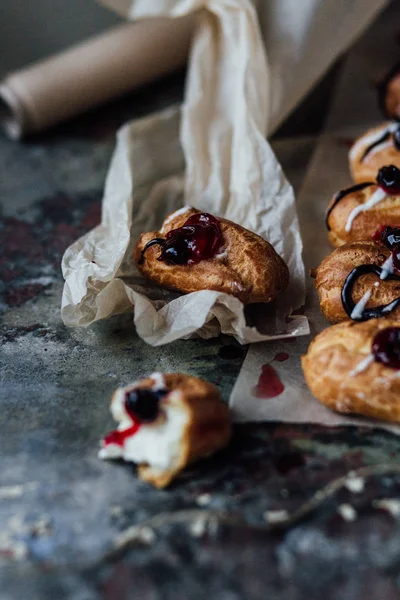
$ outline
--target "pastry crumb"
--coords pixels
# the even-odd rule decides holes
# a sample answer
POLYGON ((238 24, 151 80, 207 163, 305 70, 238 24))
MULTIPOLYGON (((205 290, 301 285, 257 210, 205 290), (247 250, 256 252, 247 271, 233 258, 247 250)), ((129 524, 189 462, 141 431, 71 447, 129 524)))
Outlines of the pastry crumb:
POLYGON ((352 522, 356 520, 357 516, 357 513, 353 506, 349 504, 341 504, 338 508, 338 512, 344 520, 348 522, 352 522))

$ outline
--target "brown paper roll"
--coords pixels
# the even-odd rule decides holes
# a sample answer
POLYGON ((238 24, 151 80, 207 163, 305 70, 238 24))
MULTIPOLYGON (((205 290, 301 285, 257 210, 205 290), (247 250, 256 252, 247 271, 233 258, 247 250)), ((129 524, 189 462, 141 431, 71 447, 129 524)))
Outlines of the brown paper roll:
POLYGON ((53 57, 8 75, 0 84, 0 123, 11 138, 18 139, 27 134, 40 131, 138 87, 183 66, 186 61, 196 16, 189 15, 178 19, 156 18, 120 26, 53 57))

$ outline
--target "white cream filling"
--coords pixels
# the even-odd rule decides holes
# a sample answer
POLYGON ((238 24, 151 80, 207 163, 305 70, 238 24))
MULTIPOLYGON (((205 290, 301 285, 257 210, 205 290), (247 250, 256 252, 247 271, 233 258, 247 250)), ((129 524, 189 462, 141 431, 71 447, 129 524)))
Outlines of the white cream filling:
MULTIPOLYGON (((180 395, 180 391, 173 391, 168 394, 166 403, 161 400, 160 407, 160 416, 154 423, 142 424, 137 432, 126 438, 122 445, 110 443, 102 447, 98 456, 103 459, 110 459, 121 458, 126 461, 138 463, 146 463, 152 467, 165 470, 172 467, 178 459, 183 436, 188 418, 186 411, 172 402, 177 399, 176 395, 180 395)), ((118 423, 118 431, 123 431, 132 426, 133 422, 125 409, 125 394, 136 387, 137 383, 117 390, 114 395, 111 408, 112 415, 118 423)), ((152 389, 162 389, 165 385, 163 374, 156 373, 150 376, 156 381, 152 389)))
POLYGON ((166 385, 164 376, 163 374, 158 372, 155 372, 150 375, 151 380, 152 378, 154 382, 154 383, 151 389, 155 391, 165 389, 166 385))
POLYGON ((354 307, 350 315, 350 318, 354 320, 358 320, 362 318, 363 312, 372 294, 372 290, 368 290, 357 303, 354 307))
POLYGON ((349 375, 353 377, 362 372, 366 370, 370 364, 374 361, 374 358, 372 354, 370 354, 363 360, 351 371, 350 371, 349 375))
POLYGON ((354 219, 361 213, 367 211, 377 204, 379 203, 387 197, 387 193, 382 189, 378 188, 372 195, 367 202, 356 207, 350 212, 345 228, 346 233, 351 231, 351 230, 354 219))

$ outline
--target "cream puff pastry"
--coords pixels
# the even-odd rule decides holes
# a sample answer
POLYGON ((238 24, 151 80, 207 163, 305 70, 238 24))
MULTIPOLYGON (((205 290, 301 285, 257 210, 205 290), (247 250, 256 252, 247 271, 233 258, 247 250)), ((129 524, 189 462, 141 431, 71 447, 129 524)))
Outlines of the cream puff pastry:
POLYGON ((378 98, 380 107, 386 118, 400 120, 400 63, 397 63, 389 72, 378 87, 378 98))
POLYGON ((206 213, 202 213, 194 208, 186 207, 168 216, 160 230, 142 234, 134 250, 134 259, 138 269, 144 277, 154 281, 162 286, 188 293, 205 289, 228 293, 245 303, 270 302, 287 286, 289 278, 287 266, 271 245, 261 237, 230 221, 206 213))
POLYGON ((111 408, 112 415, 118 423, 118 429, 105 436, 99 456, 104 459, 121 459, 137 463, 139 476, 144 480, 160 488, 167 486, 188 464, 202 457, 210 455, 227 445, 231 435, 231 423, 229 410, 226 404, 221 400, 219 391, 215 386, 199 378, 177 373, 173 374, 154 373, 149 377, 122 388, 118 388, 112 397, 111 408))
POLYGON ((386 165, 393 164, 400 169, 400 124, 395 121, 385 123, 369 130, 359 138, 355 142, 349 152, 349 164, 350 170, 353 180, 357 183, 374 181, 380 168, 386 165))
POLYGON ((393 226, 400 225, 400 171, 395 165, 388 165, 381 168, 378 172, 376 183, 370 182, 365 182, 340 191, 333 197, 328 207, 326 218, 326 226, 328 230, 329 239, 333 246, 337 247, 343 244, 355 241, 370 239, 378 227, 382 225, 389 225, 393 226))
POLYGON ((311 276, 315 278, 315 283, 319 298, 321 311, 331 323, 335 323, 347 320, 359 321, 388 316, 394 319, 400 319, 400 230, 387 227, 379 231, 376 236, 376 240, 356 242, 339 247, 324 259, 317 269, 311 270, 311 276))
POLYGON ((306 381, 313 395, 322 403, 332 410, 347 414, 356 414, 397 423, 400 422, 400 332, 399 323, 390 319, 373 319, 367 322, 355 324, 351 322, 341 323, 327 328, 312 341, 306 355, 302 357, 302 366, 306 381))

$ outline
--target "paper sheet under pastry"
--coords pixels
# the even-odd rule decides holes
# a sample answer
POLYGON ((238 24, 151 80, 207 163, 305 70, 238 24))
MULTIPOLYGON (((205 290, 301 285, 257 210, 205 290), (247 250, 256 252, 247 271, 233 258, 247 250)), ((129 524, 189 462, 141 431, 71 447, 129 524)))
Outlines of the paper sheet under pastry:
POLYGON ((176 17, 202 8, 190 56, 187 87, 181 122, 177 111, 165 111, 163 115, 127 125, 120 131, 105 190, 101 225, 71 246, 63 258, 63 271, 66 281, 62 303, 62 318, 67 325, 83 325, 135 307, 134 319, 138 334, 150 344, 159 345, 196 334, 202 337, 210 337, 222 332, 233 335, 242 343, 306 334, 309 330, 306 316, 291 314, 304 303, 304 270, 301 254, 302 250, 293 192, 265 137, 269 128, 274 127, 302 96, 335 58, 384 4, 385 0, 353 0, 350 6, 339 5, 335 0, 309 0, 302 6, 295 0, 257 1, 262 32, 254 5, 248 0, 104 0, 106 4, 133 19, 162 15, 176 17), (289 287, 274 306, 249 310, 247 322, 243 305, 233 297, 207 290, 183 296, 162 291, 140 278, 132 262, 132 247, 141 232, 158 228, 168 212, 185 204, 228 218, 268 239, 288 264, 291 278, 289 287), (333 24, 338 25, 333 35, 333 24))
MULTIPOLYGON (((392 6, 371 28, 349 53, 338 83, 324 133, 317 141, 316 148, 297 201, 302 236, 305 249, 304 258, 307 271, 319 264, 324 257, 332 251, 328 241, 324 220, 326 207, 333 193, 351 184, 348 168, 348 151, 352 141, 368 128, 376 125, 384 120, 378 110, 375 83, 393 64, 398 53, 398 46, 396 41, 398 8, 392 6)), ((311 325, 311 337, 299 338, 291 343, 282 341, 251 345, 231 396, 231 405, 236 421, 279 421, 301 423, 307 422, 335 426, 355 424, 386 429, 400 435, 400 427, 368 419, 349 418, 330 411, 314 399, 306 386, 300 364, 300 358, 306 351, 312 337, 329 325, 321 313, 313 280, 307 277, 306 311, 311 325), (266 364, 272 365, 285 387, 284 393, 274 398, 264 399, 255 397, 254 393, 262 368, 266 364), (273 359, 281 353, 289 356, 283 363, 273 359)), ((297 140, 294 144, 300 146, 307 141, 297 140)), ((289 156, 296 158, 299 154, 293 153, 289 156)), ((288 172, 295 167, 292 162, 288 172)))

